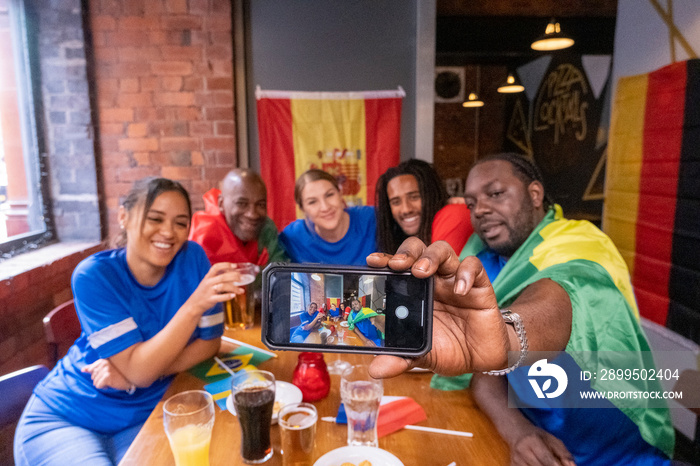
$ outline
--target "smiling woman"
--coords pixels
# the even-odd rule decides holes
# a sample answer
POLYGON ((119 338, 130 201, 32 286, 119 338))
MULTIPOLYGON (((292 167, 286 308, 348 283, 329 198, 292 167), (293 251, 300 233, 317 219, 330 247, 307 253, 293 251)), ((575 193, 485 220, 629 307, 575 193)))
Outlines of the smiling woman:
POLYGON ((297 220, 286 227, 280 235, 280 241, 284 246, 293 262, 312 262, 325 264, 366 265, 366 256, 376 251, 375 235, 376 231, 374 208, 366 206, 346 207, 337 180, 329 173, 316 169, 311 169, 302 174, 296 181, 295 190, 295 201, 306 216, 306 220, 297 220))
POLYGON ((36 388, 18 425, 15 437, 15 462, 20 465, 73 462, 95 464, 117 464, 143 423, 163 395, 174 375, 216 354, 223 331, 223 315, 219 303, 230 299, 243 290, 234 285, 240 276, 229 262, 211 266, 203 250, 197 243, 187 241, 191 216, 189 195, 179 183, 162 178, 138 181, 119 210, 119 222, 122 228, 117 249, 99 252, 82 261, 74 270, 71 285, 83 332, 68 353, 36 388))

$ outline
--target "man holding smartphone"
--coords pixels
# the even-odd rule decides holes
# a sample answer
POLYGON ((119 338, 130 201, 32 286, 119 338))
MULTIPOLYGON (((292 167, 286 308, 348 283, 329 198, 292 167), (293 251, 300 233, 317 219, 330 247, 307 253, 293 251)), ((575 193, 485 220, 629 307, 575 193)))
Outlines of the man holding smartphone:
MULTIPOLYGON (((443 242, 426 246, 414 237, 406 240, 393 256, 377 253, 367 257, 370 266, 408 270, 420 278, 436 274, 432 351, 422 358, 412 360, 378 355, 369 371, 376 377, 391 377, 413 366, 426 367, 441 375, 456 375, 473 371, 472 390, 477 402, 509 444, 513 464, 667 464, 674 445, 674 434, 667 408, 649 408, 649 400, 640 400, 638 407, 618 406, 607 400, 604 408, 564 406, 541 409, 522 402, 533 398, 529 364, 536 362, 527 358, 528 351, 551 351, 563 355, 615 351, 640 360, 649 347, 638 323, 638 313, 626 265, 608 237, 590 223, 565 220, 560 207, 548 201, 539 171, 532 162, 516 154, 498 154, 478 161, 468 175, 465 194, 475 232, 465 246, 461 263, 455 252, 443 242), (509 385, 519 409, 509 407, 509 385), (508 359, 508 351, 519 355, 514 365, 508 359), (614 432, 604 427, 615 426, 614 432)), ((649 392, 660 389, 659 381, 644 381, 649 392)), ((569 376, 569 384, 579 383, 569 376)))

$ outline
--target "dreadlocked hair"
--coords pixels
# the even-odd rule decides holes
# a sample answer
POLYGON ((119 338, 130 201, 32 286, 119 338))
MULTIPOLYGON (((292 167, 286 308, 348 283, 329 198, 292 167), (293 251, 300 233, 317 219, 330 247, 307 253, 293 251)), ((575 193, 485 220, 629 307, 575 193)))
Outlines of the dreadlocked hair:
POLYGON ((485 162, 499 160, 508 162, 512 166, 514 174, 527 186, 534 181, 541 183, 544 191, 543 202, 545 211, 555 203, 553 199, 547 191, 542 174, 540 170, 532 159, 520 154, 511 152, 499 153, 490 155, 476 161, 471 168, 485 162))
POLYGON ((426 244, 430 244, 431 240, 432 226, 434 215, 446 204, 448 196, 437 173, 430 164, 421 160, 413 159, 402 162, 398 166, 390 168, 383 174, 378 179, 375 191, 375 211, 377 227, 377 242, 379 250, 386 253, 395 253, 398 248, 407 236, 393 218, 387 192, 388 183, 394 178, 401 175, 411 175, 416 178, 420 193, 422 203, 421 222, 418 232, 416 236, 426 244))
MULTIPOLYGON (((143 204, 144 207, 140 221, 140 228, 142 228, 148 212, 156 198, 161 194, 168 192, 177 192, 181 194, 186 202, 190 220, 192 216, 192 211, 190 199, 188 192, 179 182, 164 178, 148 177, 143 179, 136 181, 127 195, 122 204, 127 213, 133 212, 137 206, 143 204)), ((124 247, 127 241, 126 230, 121 230, 112 241, 112 247, 124 247)))

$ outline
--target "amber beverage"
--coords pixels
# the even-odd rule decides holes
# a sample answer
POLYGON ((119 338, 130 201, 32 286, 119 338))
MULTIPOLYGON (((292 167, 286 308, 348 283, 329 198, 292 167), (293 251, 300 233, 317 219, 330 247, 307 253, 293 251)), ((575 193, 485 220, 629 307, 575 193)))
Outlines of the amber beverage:
POLYGON ((255 310, 252 290, 249 290, 256 278, 259 268, 257 265, 250 263, 237 263, 236 268, 240 274, 240 278, 235 284, 244 289, 243 293, 236 294, 235 298, 224 302, 224 307, 225 325, 226 329, 248 329, 253 327, 255 310))
POLYGON ((316 408, 312 404, 306 403, 293 403, 283 407, 279 414, 279 418, 278 423, 281 429, 282 450, 284 466, 313 466, 313 452, 315 443, 316 425, 318 417, 316 408))

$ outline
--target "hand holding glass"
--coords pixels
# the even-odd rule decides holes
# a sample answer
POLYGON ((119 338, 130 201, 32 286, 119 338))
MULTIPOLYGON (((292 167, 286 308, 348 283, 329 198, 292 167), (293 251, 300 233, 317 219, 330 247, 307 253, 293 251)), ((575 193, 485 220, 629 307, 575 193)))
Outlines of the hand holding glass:
POLYGON ((240 274, 240 279, 234 284, 244 289, 243 293, 236 294, 234 298, 224 302, 224 307, 225 325, 226 329, 247 329, 252 328, 254 321, 254 313, 255 311, 253 291, 250 286, 255 280, 260 270, 259 266, 252 263, 235 263, 236 269, 240 274))
POLYGON ((175 460, 176 466, 209 466, 209 452, 212 430, 214 423, 214 409, 213 400, 209 392, 198 390, 182 392, 171 397, 163 404, 163 419, 165 431, 168 437, 175 460))

